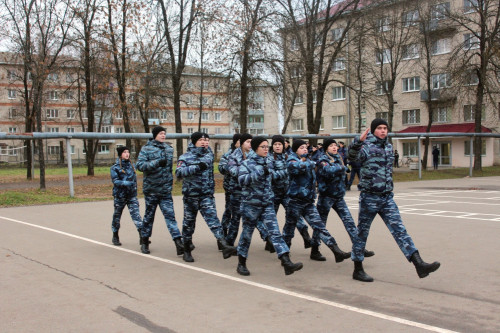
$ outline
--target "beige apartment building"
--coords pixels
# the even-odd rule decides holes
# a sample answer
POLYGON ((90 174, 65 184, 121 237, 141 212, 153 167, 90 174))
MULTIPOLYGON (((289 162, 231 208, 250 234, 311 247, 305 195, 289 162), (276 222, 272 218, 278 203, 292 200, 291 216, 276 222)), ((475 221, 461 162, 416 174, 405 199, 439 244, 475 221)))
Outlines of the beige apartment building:
MULTIPOLYGON (((319 134, 357 133, 359 121, 363 130, 376 117, 388 119, 389 111, 387 92, 389 88, 390 69, 396 60, 398 65, 392 93, 393 111, 391 132, 424 133, 429 120, 427 85, 431 86, 430 102, 433 112, 433 124, 430 132, 474 132, 474 114, 475 92, 478 82, 477 76, 466 67, 457 65, 478 48, 479 39, 457 23, 457 17, 461 16, 466 20, 477 21, 477 0, 430 0, 421 2, 422 8, 417 8, 417 1, 395 1, 362 2, 359 11, 345 15, 360 15, 361 18, 347 34, 348 41, 332 67, 331 81, 325 93, 322 122, 319 134), (423 31, 421 25, 424 20, 429 23, 427 33, 430 41, 431 81, 426 83, 425 54, 422 42, 423 31), (358 52, 361 52, 363 89, 362 105, 358 105, 357 96, 359 85, 356 71, 358 52), (354 42, 362 28, 367 30, 363 31, 365 42, 360 50, 354 42), (397 42, 389 46, 391 37, 397 42), (395 36, 407 34, 398 40, 395 36)), ((468 166, 470 159, 469 139, 452 137, 431 138, 430 151, 434 145, 440 149, 440 166, 468 166)), ((494 70, 490 70, 490 94, 484 98, 482 119, 483 133, 500 133, 499 107, 500 91, 499 79, 494 70)), ((307 134, 306 99, 306 87, 302 86, 294 103, 294 110, 287 130, 288 134, 307 134)), ((500 139, 486 137, 483 141, 482 164, 486 166, 500 163, 500 139)), ((419 143, 416 137, 394 139, 393 144, 402 158, 408 156, 417 161, 419 143)), ((292 33, 284 37, 286 58, 292 60, 298 51, 297 41, 292 33)), ((328 39, 332 46, 342 33, 346 18, 337 21, 329 33, 328 39)), ((291 76, 301 76, 299 67, 291 76)), ((427 160, 432 167, 432 154, 427 160)), ((500 4, 491 2, 497 9, 500 4)), ((423 139, 420 148, 424 152, 423 139)))

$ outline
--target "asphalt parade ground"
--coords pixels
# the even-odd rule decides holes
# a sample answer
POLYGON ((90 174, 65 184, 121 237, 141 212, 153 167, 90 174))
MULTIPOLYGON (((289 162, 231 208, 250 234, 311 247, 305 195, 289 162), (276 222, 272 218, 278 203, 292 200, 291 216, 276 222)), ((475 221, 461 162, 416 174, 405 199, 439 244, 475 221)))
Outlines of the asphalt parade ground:
MULTIPOLYGON (((304 263, 304 269, 286 277, 275 254, 264 251, 264 243, 255 231, 247 263, 251 276, 243 277, 236 273, 237 257, 224 260, 208 227, 199 215, 193 240, 197 248, 192 252, 195 263, 186 263, 178 256, 158 208, 154 226, 150 256, 140 253, 137 233, 126 209, 123 215, 120 233, 121 247, 111 245, 111 219, 113 212, 113 201, 0 209, 0 332, 429 332, 500 332, 500 177, 488 177, 402 183, 396 184, 395 198, 407 228, 425 262, 441 261, 441 268, 424 279, 419 279, 412 264, 405 259, 379 216, 373 223, 367 247, 377 254, 364 262, 365 271, 376 279, 372 284, 352 280, 353 263, 349 260, 336 264, 332 253, 323 245, 320 249, 327 258, 326 262, 312 262, 299 234, 292 240, 291 259, 304 263)), ((349 251, 351 246, 347 233, 333 210, 326 225, 342 249, 349 251)), ((354 188, 345 197, 356 220, 358 193, 354 188)), ((182 222, 182 197, 174 197, 175 212, 179 227, 182 222)), ((221 218, 224 206, 224 194, 216 194, 217 208, 221 218)), ((277 216, 282 227, 285 218, 282 208, 277 216)), ((146 205, 140 200, 142 215, 146 205)))

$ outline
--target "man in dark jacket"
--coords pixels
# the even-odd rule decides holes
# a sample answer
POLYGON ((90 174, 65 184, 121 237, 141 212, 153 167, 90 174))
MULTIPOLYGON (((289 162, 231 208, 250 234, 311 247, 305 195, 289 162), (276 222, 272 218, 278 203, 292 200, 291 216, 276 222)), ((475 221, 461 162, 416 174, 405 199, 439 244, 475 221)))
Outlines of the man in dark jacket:
POLYGON ((362 264, 366 242, 372 222, 377 214, 382 218, 406 258, 415 265, 418 276, 422 279, 440 267, 439 261, 431 264, 425 263, 421 258, 417 249, 403 224, 397 205, 394 201, 392 172, 394 158, 392 146, 388 141, 388 123, 382 119, 374 119, 371 124, 361 136, 356 138, 349 149, 349 159, 361 163, 361 180, 359 186, 361 192, 359 200, 358 239, 353 243, 352 254, 354 265, 353 279, 365 282, 372 282, 373 278, 364 272, 362 264))
POLYGON ((149 238, 151 237, 154 218, 157 206, 159 206, 164 216, 169 231, 175 244, 178 256, 183 254, 183 245, 180 231, 179 231, 175 217, 171 192, 172 190, 173 179, 172 170, 173 148, 165 142, 166 129, 160 126, 157 126, 152 129, 153 138, 142 148, 138 157, 137 166, 137 170, 144 172, 143 185, 143 192, 145 196, 146 209, 143 221, 142 240, 142 246, 141 251, 146 254, 150 253, 149 248, 149 238))

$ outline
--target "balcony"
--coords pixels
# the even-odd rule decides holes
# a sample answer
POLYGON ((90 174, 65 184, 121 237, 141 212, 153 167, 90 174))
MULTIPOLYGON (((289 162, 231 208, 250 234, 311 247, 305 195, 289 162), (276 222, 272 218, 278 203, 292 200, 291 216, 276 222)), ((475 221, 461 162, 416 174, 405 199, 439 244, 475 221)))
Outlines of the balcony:
MULTIPOLYGON (((457 29, 449 19, 443 19, 439 20, 430 20, 427 27, 428 31, 429 34, 434 35, 447 35, 455 33, 457 29)), ((421 25, 421 32, 423 33, 425 32, 421 25)))
POLYGON ((248 129, 264 129, 264 123, 248 123, 247 126, 248 129))
MULTIPOLYGON (((433 102, 442 102, 455 101, 457 98, 456 93, 450 89, 444 88, 442 89, 433 89, 431 92, 430 101, 433 102)), ((420 92, 421 96, 421 102, 425 102, 429 101, 428 90, 424 90, 420 92)))
POLYGON ((148 125, 152 126, 153 125, 160 125, 160 119, 156 118, 149 118, 148 121, 148 125))
POLYGON ((264 110, 262 109, 249 109, 248 111, 248 115, 264 115, 264 110))

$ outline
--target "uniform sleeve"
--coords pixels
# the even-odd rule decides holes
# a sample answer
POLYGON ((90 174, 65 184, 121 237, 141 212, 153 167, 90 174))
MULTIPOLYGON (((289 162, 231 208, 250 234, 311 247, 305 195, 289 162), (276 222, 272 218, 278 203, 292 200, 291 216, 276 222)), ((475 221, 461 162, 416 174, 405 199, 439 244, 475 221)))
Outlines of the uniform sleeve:
POLYGON ((220 174, 225 175, 228 173, 227 166, 228 168, 228 156, 226 152, 221 158, 219 162, 218 169, 220 173, 220 174))
POLYGON ((143 172, 153 170, 159 167, 159 159, 151 160, 149 159, 148 155, 145 150, 143 148, 139 154, 136 166, 138 170, 143 172))
POLYGON ((257 169, 255 166, 253 167, 247 164, 248 163, 243 163, 239 168, 238 177, 238 181, 241 187, 246 186, 247 186, 257 181, 261 175, 261 172, 262 172, 263 175, 263 171, 261 168, 257 169), (258 170, 262 170, 262 171, 258 172, 260 171, 258 170))
POLYGON ((268 165, 272 179, 277 180, 284 179, 288 177, 288 172, 286 166, 286 162, 282 160, 275 160, 270 163, 268 163, 268 165))
POLYGON ((364 142, 359 140, 359 137, 356 137, 354 141, 349 147, 348 152, 348 157, 347 155, 348 160, 352 161, 353 162, 357 162, 361 163, 365 161, 366 159, 366 154, 362 148, 364 144, 364 142))
POLYGON ((336 175, 335 174, 343 172, 346 168, 344 166, 340 164, 334 163, 331 164, 324 160, 323 160, 319 162, 318 167, 318 174, 326 178, 332 178, 336 175))
POLYGON ((187 163, 185 159, 181 156, 179 159, 175 173, 176 177, 179 178, 184 178, 192 175, 200 171, 200 168, 198 164, 191 164, 187 163))
POLYGON ((308 170, 313 168, 314 166, 314 162, 308 160, 304 161, 293 158, 288 161, 287 160, 287 165, 288 171, 290 175, 298 175, 306 173, 308 170))
POLYGON ((235 156, 234 155, 230 155, 228 161, 227 170, 231 176, 236 178, 238 177, 239 169, 238 163, 235 156))
POLYGON ((133 182, 131 181, 124 180, 120 179, 120 170, 116 170, 118 169, 114 167, 111 167, 110 172, 111 177, 113 185, 121 187, 133 186, 133 182))

